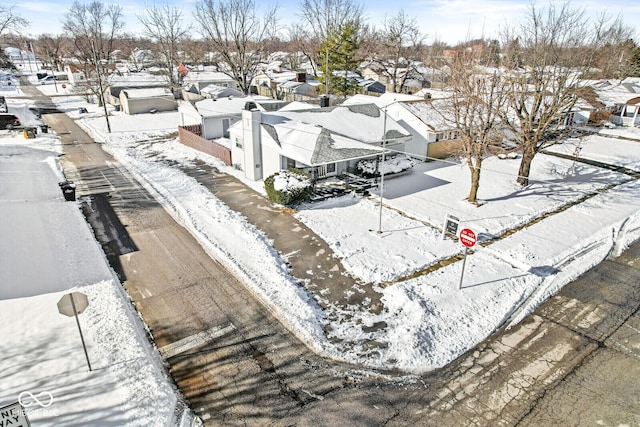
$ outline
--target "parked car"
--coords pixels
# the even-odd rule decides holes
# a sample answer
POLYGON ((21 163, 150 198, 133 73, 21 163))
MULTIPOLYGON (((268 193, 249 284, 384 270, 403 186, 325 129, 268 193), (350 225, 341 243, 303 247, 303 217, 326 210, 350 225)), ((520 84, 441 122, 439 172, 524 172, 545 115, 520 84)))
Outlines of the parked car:
POLYGON ((15 114, 2 113, 0 115, 0 129, 6 129, 10 130, 21 126, 21 123, 17 116, 13 115, 15 114))
POLYGON ((39 80, 41 84, 53 83, 55 79, 55 81, 67 80, 67 77, 63 75, 56 75, 55 77, 52 75, 47 75, 46 77, 42 78, 39 80))

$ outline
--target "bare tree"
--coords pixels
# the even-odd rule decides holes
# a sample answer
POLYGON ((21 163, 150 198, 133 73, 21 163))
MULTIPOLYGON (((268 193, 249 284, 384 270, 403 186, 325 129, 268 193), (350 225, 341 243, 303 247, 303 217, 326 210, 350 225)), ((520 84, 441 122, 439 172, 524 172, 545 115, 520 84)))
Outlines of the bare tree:
POLYGON ((194 16, 199 25, 201 33, 214 48, 223 61, 219 64, 219 68, 233 77, 244 92, 248 93, 252 77, 255 73, 257 66, 266 56, 264 45, 265 40, 275 31, 277 7, 274 7, 265 13, 261 19, 254 0, 201 0, 196 3, 194 16))
POLYGON ((407 80, 412 74, 412 72, 417 72, 416 67, 424 38, 421 33, 416 19, 410 17, 404 10, 400 10, 397 15, 390 17, 386 17, 383 24, 383 28, 378 38, 381 45, 379 55, 375 61, 381 69, 382 73, 387 77, 390 84, 388 88, 392 92, 402 92, 407 80))
POLYGON ((205 62, 205 49, 206 47, 205 42, 200 39, 196 40, 189 37, 186 37, 182 40, 181 45, 182 49, 181 54, 181 59, 184 63, 195 64, 199 64, 205 62))
POLYGON ((37 54, 52 66, 54 71, 60 71, 63 64, 63 59, 66 40, 65 38, 59 35, 55 36, 47 34, 40 35, 35 45, 37 54))
POLYGON ((347 25, 363 26, 363 15, 364 9, 362 5, 353 0, 303 0, 300 7, 302 18, 309 28, 311 33, 322 42, 337 30, 343 28, 347 25))
MULTIPOLYGON (((299 34, 305 36, 309 46, 315 46, 315 50, 307 50, 315 69, 317 72, 319 63, 325 63, 326 59, 326 52, 319 52, 322 45, 327 43, 328 39, 332 37, 337 37, 348 26, 359 29, 359 31, 365 30, 363 14, 365 8, 354 0, 303 0, 300 6, 300 12, 304 26, 304 32, 299 32, 299 34)), ((357 38, 361 38, 360 33, 357 38)))
POLYGON ((182 10, 167 3, 162 6, 147 6, 144 13, 138 17, 139 22, 144 26, 144 34, 157 43, 167 68, 168 79, 172 88, 178 88, 178 79, 176 68, 179 64, 178 54, 180 41, 187 36, 192 26, 183 23, 182 14, 182 10))
POLYGON ((319 41, 313 34, 306 30, 302 24, 297 23, 288 28, 288 34, 289 44, 296 55, 295 64, 291 63, 292 69, 296 69, 301 65, 299 56, 307 60, 312 67, 314 76, 318 76, 317 68, 317 64, 315 61, 315 57, 320 45, 319 41))
MULTIPOLYGON (((633 39, 634 33, 634 29, 624 24, 621 16, 617 16, 610 24, 601 26, 597 35, 599 45, 595 57, 595 66, 599 69, 599 78, 625 78, 628 70, 626 66, 629 59, 635 46, 633 39)), ((606 22, 609 20, 605 13, 599 17, 599 22, 606 22)))
POLYGON ((124 34, 116 39, 114 45, 121 53, 122 57, 127 58, 127 64, 130 71, 139 72, 154 59, 151 53, 156 50, 156 44, 146 37, 141 37, 131 34, 124 34), (145 54, 140 54, 141 50, 145 54))
POLYGON ((124 26, 122 7, 114 4, 106 5, 98 0, 94 0, 86 4, 81 3, 76 0, 72 5, 63 22, 63 27, 73 40, 74 46, 74 54, 81 62, 86 79, 86 89, 95 95, 104 109, 108 129, 110 132, 110 127, 104 97, 105 86, 104 81, 110 65, 116 37, 124 26))
POLYGON ((504 79, 502 74, 497 69, 487 68, 481 65, 482 58, 479 53, 468 51, 460 54, 450 62, 446 76, 451 92, 450 98, 434 101, 434 105, 439 111, 446 123, 456 129, 460 150, 470 171, 470 190, 467 198, 469 202, 476 203, 480 181, 482 162, 489 154, 489 147, 502 143, 503 135, 499 113, 504 108, 506 100, 503 89, 504 79))
POLYGON ((521 25, 512 29, 508 28, 504 31, 502 43, 506 50, 505 54, 511 65, 523 68, 512 68, 507 75, 508 107, 501 115, 504 122, 515 136, 522 150, 522 158, 516 182, 524 186, 528 185, 532 161, 538 152, 557 142, 558 132, 563 129, 565 116, 576 103, 580 79, 594 64, 595 54, 603 41, 602 37, 611 28, 606 19, 599 19, 592 27, 583 10, 572 9, 568 3, 559 5, 551 4, 544 10, 531 5, 521 25))
POLYGON ((6 32, 19 32, 22 28, 27 26, 30 23, 15 11, 16 6, 0 5, 0 36, 6 32))

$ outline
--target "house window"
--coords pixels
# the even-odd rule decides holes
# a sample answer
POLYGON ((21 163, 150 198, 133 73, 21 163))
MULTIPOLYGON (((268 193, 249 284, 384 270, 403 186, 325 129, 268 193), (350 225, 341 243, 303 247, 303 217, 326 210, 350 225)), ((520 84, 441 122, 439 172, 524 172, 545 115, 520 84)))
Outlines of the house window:
POLYGON ((336 165, 335 163, 331 163, 326 165, 326 170, 327 174, 331 174, 336 172, 336 165))
POLYGON ((436 142, 440 141, 444 139, 444 134, 443 132, 439 132, 437 133, 436 134, 436 142))
POLYGON ((235 146, 240 149, 244 148, 243 147, 243 146, 239 138, 236 138, 235 142, 235 146))

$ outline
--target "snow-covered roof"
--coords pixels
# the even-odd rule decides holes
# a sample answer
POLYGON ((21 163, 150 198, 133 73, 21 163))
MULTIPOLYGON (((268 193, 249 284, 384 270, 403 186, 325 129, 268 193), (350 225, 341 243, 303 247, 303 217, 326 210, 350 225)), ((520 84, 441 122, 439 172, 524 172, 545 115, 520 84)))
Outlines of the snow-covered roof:
POLYGON ((332 132, 319 126, 299 121, 288 121, 271 125, 263 124, 263 128, 270 134, 273 140, 278 146, 281 154, 289 158, 310 166, 314 166, 373 156, 382 153, 382 147, 368 144, 332 132))
POLYGON ((439 112, 437 109, 439 105, 445 107, 444 101, 430 101, 422 100, 424 101, 404 102, 398 103, 403 107, 419 119, 433 131, 452 130, 455 126, 449 122, 448 124, 443 115, 444 107, 439 112))
POLYGON ((279 111, 289 111, 306 110, 316 108, 320 108, 320 106, 316 104, 311 104, 304 102, 297 101, 293 101, 278 110, 279 111))
POLYGON ((172 93, 169 89, 162 87, 163 88, 157 87, 159 88, 151 88, 129 89, 123 90, 126 94, 127 98, 132 99, 137 99, 159 97, 164 97, 168 96, 173 97, 172 93))
POLYGON ((377 96, 363 95, 360 94, 349 97, 341 105, 353 105, 373 103, 377 105, 379 108, 383 108, 395 102, 412 101, 421 101, 425 98, 407 94, 387 92, 378 97, 377 96))
POLYGON ((109 86, 114 87, 140 87, 161 86, 165 86, 168 84, 168 80, 166 76, 160 76, 147 73, 142 72, 138 73, 124 73, 122 74, 114 73, 108 76, 108 82, 109 86))
POLYGON ((307 82, 289 81, 284 81, 286 82, 279 83, 278 86, 282 88, 293 90, 294 90, 302 86, 311 86, 306 83, 307 82))
POLYGON ((259 105, 259 100, 253 97, 223 97, 225 98, 213 99, 204 99, 195 103, 195 107, 202 117, 212 117, 219 116, 240 115, 247 102, 255 102, 259 110, 264 111, 264 108, 259 105))
POLYGON ((184 77, 183 81, 186 83, 193 82, 206 82, 210 81, 231 82, 236 82, 233 78, 226 74, 221 72, 209 71, 191 71, 184 77))
POLYGON ((383 142, 383 135, 386 130, 386 141, 411 139, 411 135, 399 124, 389 117, 385 118, 379 107, 374 104, 362 104, 360 105, 345 105, 293 111, 281 111, 270 113, 263 113, 262 118, 263 122, 273 125, 286 122, 297 121, 322 127, 336 134, 369 144, 377 144, 383 142))
POLYGON ((237 89, 226 87, 221 86, 213 84, 211 84, 199 90, 201 94, 207 94, 213 98, 218 98, 230 96, 238 97, 242 97, 243 93, 237 89))
POLYGON ((605 80, 597 82, 593 82, 591 85, 595 90, 599 100, 607 106, 612 106, 618 104, 625 104, 630 100, 640 95, 640 81, 636 81, 632 79, 626 79, 622 81, 616 80, 605 80))

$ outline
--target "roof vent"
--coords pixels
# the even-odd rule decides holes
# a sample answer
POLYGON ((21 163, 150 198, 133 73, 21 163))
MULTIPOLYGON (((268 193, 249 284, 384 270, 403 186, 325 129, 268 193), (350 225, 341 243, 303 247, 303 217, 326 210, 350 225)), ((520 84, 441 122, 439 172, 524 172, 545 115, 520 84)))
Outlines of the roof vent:
POLYGON ((254 102, 249 101, 245 103, 244 110, 251 111, 257 109, 257 106, 255 102, 254 102))

